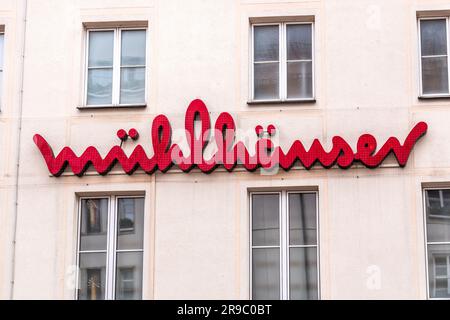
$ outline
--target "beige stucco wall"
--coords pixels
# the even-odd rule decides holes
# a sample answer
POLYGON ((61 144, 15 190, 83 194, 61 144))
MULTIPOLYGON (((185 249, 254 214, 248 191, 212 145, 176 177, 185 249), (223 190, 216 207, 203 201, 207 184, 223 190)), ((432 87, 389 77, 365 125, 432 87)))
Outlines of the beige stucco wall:
MULTIPOLYGON (((249 230, 248 189, 286 187, 317 188, 319 192, 320 254, 320 290, 322 299, 372 298, 426 299, 426 285, 422 198, 422 183, 450 181, 450 138, 449 131, 450 103, 445 100, 418 101, 417 10, 450 10, 450 1, 434 0, 330 0, 305 1, 245 0, 28 0, 18 201, 14 298, 72 299, 74 295, 71 286, 76 254, 77 193, 141 191, 146 195, 146 223, 144 265, 144 298, 249 298, 249 230), (42 134, 57 152, 67 144, 79 153, 92 144, 104 153, 117 143, 116 130, 136 127, 141 135, 138 141, 151 151, 149 135, 151 122, 156 114, 166 113, 175 128, 182 127, 185 108, 194 98, 202 98, 211 112, 212 122, 222 110, 233 114, 240 129, 253 129, 257 124, 277 126, 282 146, 300 138, 308 146, 316 137, 328 145, 334 135, 341 135, 354 146, 359 135, 366 132, 374 134, 380 143, 392 135, 403 139, 416 122, 425 120, 429 125, 428 133, 416 146, 406 167, 402 169, 388 165, 374 170, 358 167, 346 170, 317 168, 309 171, 297 169, 271 176, 239 171, 232 174, 218 171, 208 175, 195 172, 128 176, 124 174, 50 177, 44 162, 32 139, 35 133, 42 134), (315 103, 282 105, 247 105, 249 82, 249 17, 315 15, 315 103), (148 105, 145 109, 79 110, 83 93, 84 22, 148 20, 148 105), (367 285, 373 265, 380 271, 381 285, 378 289, 367 285)), ((9 299, 11 274, 17 134, 21 71, 22 2, 0 0, 0 24, 5 24, 5 74, 0 123, 0 297, 9 299)), ((131 150, 135 142, 128 141, 126 148, 131 150)))
POLYGON ((11 274, 12 246, 14 227, 15 190, 16 173, 18 150, 16 147, 18 143, 19 109, 21 76, 22 66, 23 26, 21 12, 21 4, 13 0, 6 0, 0 2, 0 25, 5 25, 5 43, 7 43, 7 47, 4 52, 4 65, 2 95, 0 109, 0 229, 0 284, 0 297, 5 298, 9 297, 11 274))

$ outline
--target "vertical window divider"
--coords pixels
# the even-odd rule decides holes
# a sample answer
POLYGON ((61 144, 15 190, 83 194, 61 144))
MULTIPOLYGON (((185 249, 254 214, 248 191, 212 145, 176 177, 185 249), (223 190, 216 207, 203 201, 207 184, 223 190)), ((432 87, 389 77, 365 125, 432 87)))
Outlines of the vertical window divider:
POLYGON ((316 91, 315 74, 316 74, 315 63, 315 23, 311 23, 311 61, 312 67, 311 65, 312 75, 312 96, 315 100, 316 95, 316 91))
POLYGON ((107 239, 106 262, 105 281, 105 300, 110 300, 111 298, 112 289, 111 278, 111 272, 113 265, 114 265, 112 260, 111 262, 111 254, 110 254, 113 244, 112 244, 110 232, 109 232, 114 224, 113 217, 113 215, 112 196, 108 197, 108 212, 107 239))
POLYGON ((251 40, 249 41, 250 55, 250 75, 249 80, 250 88, 250 92, 249 97, 250 95, 250 100, 254 100, 255 99, 254 88, 254 66, 255 68, 254 59, 254 43, 255 39, 254 32, 254 24, 251 24, 251 31, 250 29, 251 35, 251 40))
MULTIPOLYGON (((429 200, 427 196, 426 195, 427 190, 425 187, 422 192, 423 206, 422 204, 423 218, 423 223, 425 254, 425 274, 427 283, 426 288, 427 295, 427 299, 430 299, 431 295, 431 290, 429 282, 429 271, 430 273, 429 266, 428 238, 427 221, 427 205, 429 205, 429 200)), ((435 279, 433 279, 433 284, 435 288, 435 279)))
POLYGON ((448 78, 447 83, 448 81, 448 94, 450 94, 450 61, 449 59, 450 55, 449 48, 450 50, 449 41, 449 20, 447 16, 446 19, 446 36, 447 54, 447 74, 448 78))
POLYGON ((422 26, 421 25, 421 20, 423 19, 419 19, 417 20, 418 30, 418 50, 419 74, 419 96, 421 96, 423 95, 423 91, 422 70, 422 51, 421 47, 422 47, 421 43, 422 39, 421 34, 421 30, 422 26))
POLYGON ((319 192, 315 190, 316 198, 316 253, 317 273, 317 299, 321 299, 321 274, 320 269, 321 265, 320 260, 320 231, 319 233, 320 227, 320 220, 319 214, 320 210, 319 205, 319 192))
MULTIPOLYGON (((248 222, 249 228, 248 230, 249 234, 249 263, 248 267, 249 283, 249 299, 253 299, 253 289, 252 291, 253 285, 253 265, 252 267, 253 261, 253 234, 252 236, 253 229, 253 225, 252 221, 253 217, 253 195, 250 191, 248 194, 249 198, 248 208, 249 212, 248 218, 249 224, 248 222)), ((253 30, 253 25, 252 28, 253 30)))
POLYGON ((144 73, 145 71, 144 77, 145 81, 144 88, 144 98, 145 102, 148 102, 149 100, 150 93, 148 89, 148 85, 150 82, 149 71, 150 73, 150 58, 151 60, 150 53, 150 43, 149 39, 150 37, 150 33, 148 29, 145 29, 145 62, 144 73))
POLYGON ((116 285, 116 280, 117 272, 116 268, 117 262, 117 253, 116 255, 117 247, 117 237, 118 227, 117 229, 118 221, 118 217, 117 198, 116 196, 112 196, 112 204, 111 206, 113 210, 113 226, 111 230, 111 237, 113 246, 111 252, 110 250, 110 255, 112 255, 111 259, 113 268, 111 268, 112 275, 111 278, 111 285, 112 289, 111 294, 111 299, 115 299, 116 285))
POLYGON ((286 90, 287 84, 287 68, 286 63, 287 59, 286 40, 286 24, 282 22, 279 26, 279 98, 282 102, 285 100, 287 95, 286 93, 287 89, 286 90))
POLYGON ((286 249, 285 245, 286 241, 285 232, 285 224, 286 222, 284 213, 286 209, 286 202, 284 199, 284 195, 285 195, 284 191, 281 191, 280 198, 280 270, 281 281, 280 284, 281 289, 280 300, 286 300, 286 262, 285 264, 286 256, 286 249))
POLYGON ((114 48, 113 57, 113 73, 112 96, 112 104, 115 106, 119 105, 120 97, 120 70, 121 60, 120 62, 121 56, 121 29, 115 27, 114 32, 114 37, 115 39, 113 47, 114 48))
POLYGON ((284 230, 284 237, 285 241, 284 246, 284 257, 285 257, 283 262, 285 265, 285 289, 286 287, 285 295, 285 299, 288 300, 290 299, 290 291, 289 284, 290 274, 289 276, 290 271, 289 256, 290 252, 289 251, 290 247, 289 238, 289 202, 288 196, 289 198, 289 192, 285 191, 283 191, 284 210, 284 224, 283 222, 284 230))
POLYGON ((87 29, 86 31, 85 47, 84 58, 84 73, 85 71, 83 85, 84 90, 83 95, 83 105, 87 105, 88 97, 88 83, 89 63, 89 46, 90 34, 91 30, 87 29))
POLYGON ((81 238, 81 210, 82 212, 81 205, 81 196, 80 198, 77 202, 78 207, 77 216, 77 230, 76 228, 77 236, 76 253, 76 257, 75 261, 76 261, 75 291, 74 299, 78 301, 78 297, 80 288, 79 280, 80 274, 80 260, 81 238))
POLYGON ((280 278, 280 300, 283 300, 284 292, 284 280, 283 269, 284 271, 282 260, 283 262, 283 236, 282 229, 283 221, 282 223, 283 215, 283 207, 282 192, 278 192, 279 200, 279 253, 279 264, 280 272, 279 276, 280 278))

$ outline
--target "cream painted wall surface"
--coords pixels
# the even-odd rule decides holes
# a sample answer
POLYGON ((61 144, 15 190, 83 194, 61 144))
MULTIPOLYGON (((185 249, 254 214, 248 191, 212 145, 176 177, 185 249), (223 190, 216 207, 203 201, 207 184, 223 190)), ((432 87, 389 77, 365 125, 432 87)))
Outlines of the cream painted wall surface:
MULTIPOLYGON (((249 251, 249 191, 288 188, 319 190, 320 293, 322 299, 423 299, 427 298, 423 225, 422 182, 450 186, 449 118, 450 104, 448 100, 418 100, 417 12, 436 10, 450 15, 450 2, 441 0, 143 0, 28 0, 24 65, 21 60, 24 23, 24 1, 0 0, 0 25, 5 25, 5 67, 0 125, 0 298, 10 299, 11 287, 15 299, 73 299, 76 256, 78 195, 135 193, 145 194, 144 299, 248 299, 250 294, 249 251), (428 133, 416 146, 405 169, 396 167, 390 158, 382 168, 370 169, 355 166, 347 170, 314 168, 308 171, 298 168, 273 175, 237 171, 230 174, 219 170, 208 175, 194 171, 188 174, 174 170, 168 173, 125 175, 117 167, 110 175, 100 176, 90 173, 80 178, 69 173, 57 178, 51 176, 32 138, 36 132, 45 137, 56 153, 67 145, 79 154, 90 145, 95 145, 104 156, 118 142, 117 129, 136 128, 140 133, 139 143, 151 154, 150 123, 159 112, 167 115, 174 129, 183 129, 185 108, 194 98, 201 98, 208 106, 213 123, 221 111, 231 112, 239 128, 252 132, 256 125, 276 124, 280 146, 287 147, 296 138, 308 145, 317 137, 329 148, 333 136, 341 135, 354 147, 359 136, 367 132, 376 136, 380 144, 392 135, 403 139, 418 121, 429 123, 428 133), (252 17, 315 16, 315 103, 249 105, 250 23, 252 17), (147 107, 143 108, 117 109, 83 109, 85 30, 83 23, 148 21, 147 107), (371 277, 375 271, 380 277, 379 285, 372 286, 371 277), (18 189, 16 189, 17 152, 20 152, 18 189), (23 92, 21 97, 21 66, 24 70, 23 92), (15 212, 15 191, 19 194, 15 212)), ((137 142, 126 141, 124 148, 130 153, 137 142)))
POLYGON ((0 5, 0 23, 4 28, 3 78, 0 111, 0 233, 0 298, 7 298, 10 293, 10 286, 12 271, 14 227, 15 223, 14 218, 16 192, 18 148, 19 112, 20 94, 22 78, 23 26, 22 3, 12 0, 1 0, 0 5))

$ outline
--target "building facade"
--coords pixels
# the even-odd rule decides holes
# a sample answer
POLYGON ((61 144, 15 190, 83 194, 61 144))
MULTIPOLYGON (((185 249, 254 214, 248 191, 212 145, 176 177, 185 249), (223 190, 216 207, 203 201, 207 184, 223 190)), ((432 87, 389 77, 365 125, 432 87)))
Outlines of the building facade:
POLYGON ((449 30, 450 0, 188 0, 22 0, 0 0, 0 299, 423 299, 450 298, 450 147, 449 30), (242 155, 216 167, 204 161, 215 154, 232 154, 213 141, 226 129, 236 135, 233 143, 243 142, 242 155), (216 128, 208 145, 199 136, 210 128, 216 128), (264 153, 276 163, 265 169, 264 153), (259 157, 252 157, 264 148, 257 143, 269 143, 259 157), (175 149, 171 156, 185 155, 177 160, 165 156, 175 149), (291 147, 298 158, 287 155, 291 147), (273 157, 273 150, 286 151, 273 157))

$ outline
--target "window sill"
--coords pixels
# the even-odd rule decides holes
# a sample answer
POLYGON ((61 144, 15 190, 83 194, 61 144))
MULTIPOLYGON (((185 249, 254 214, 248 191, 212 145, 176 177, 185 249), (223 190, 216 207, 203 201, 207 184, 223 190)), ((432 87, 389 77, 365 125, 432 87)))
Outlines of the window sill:
POLYGON ((418 96, 418 99, 421 100, 444 99, 450 99, 450 95, 448 94, 440 94, 438 95, 424 95, 418 96))
POLYGON ((147 104, 145 103, 144 104, 140 104, 120 105, 96 105, 88 106, 90 105, 81 106, 77 106, 78 111, 79 110, 106 109, 114 109, 141 108, 146 108, 147 106, 147 104))
POLYGON ((280 104, 284 104, 288 105, 291 104, 308 103, 308 104, 317 102, 315 98, 311 98, 307 99, 301 99, 281 100, 251 100, 246 103, 249 105, 261 105, 266 104, 264 105, 271 104, 275 104, 279 105, 280 104))

